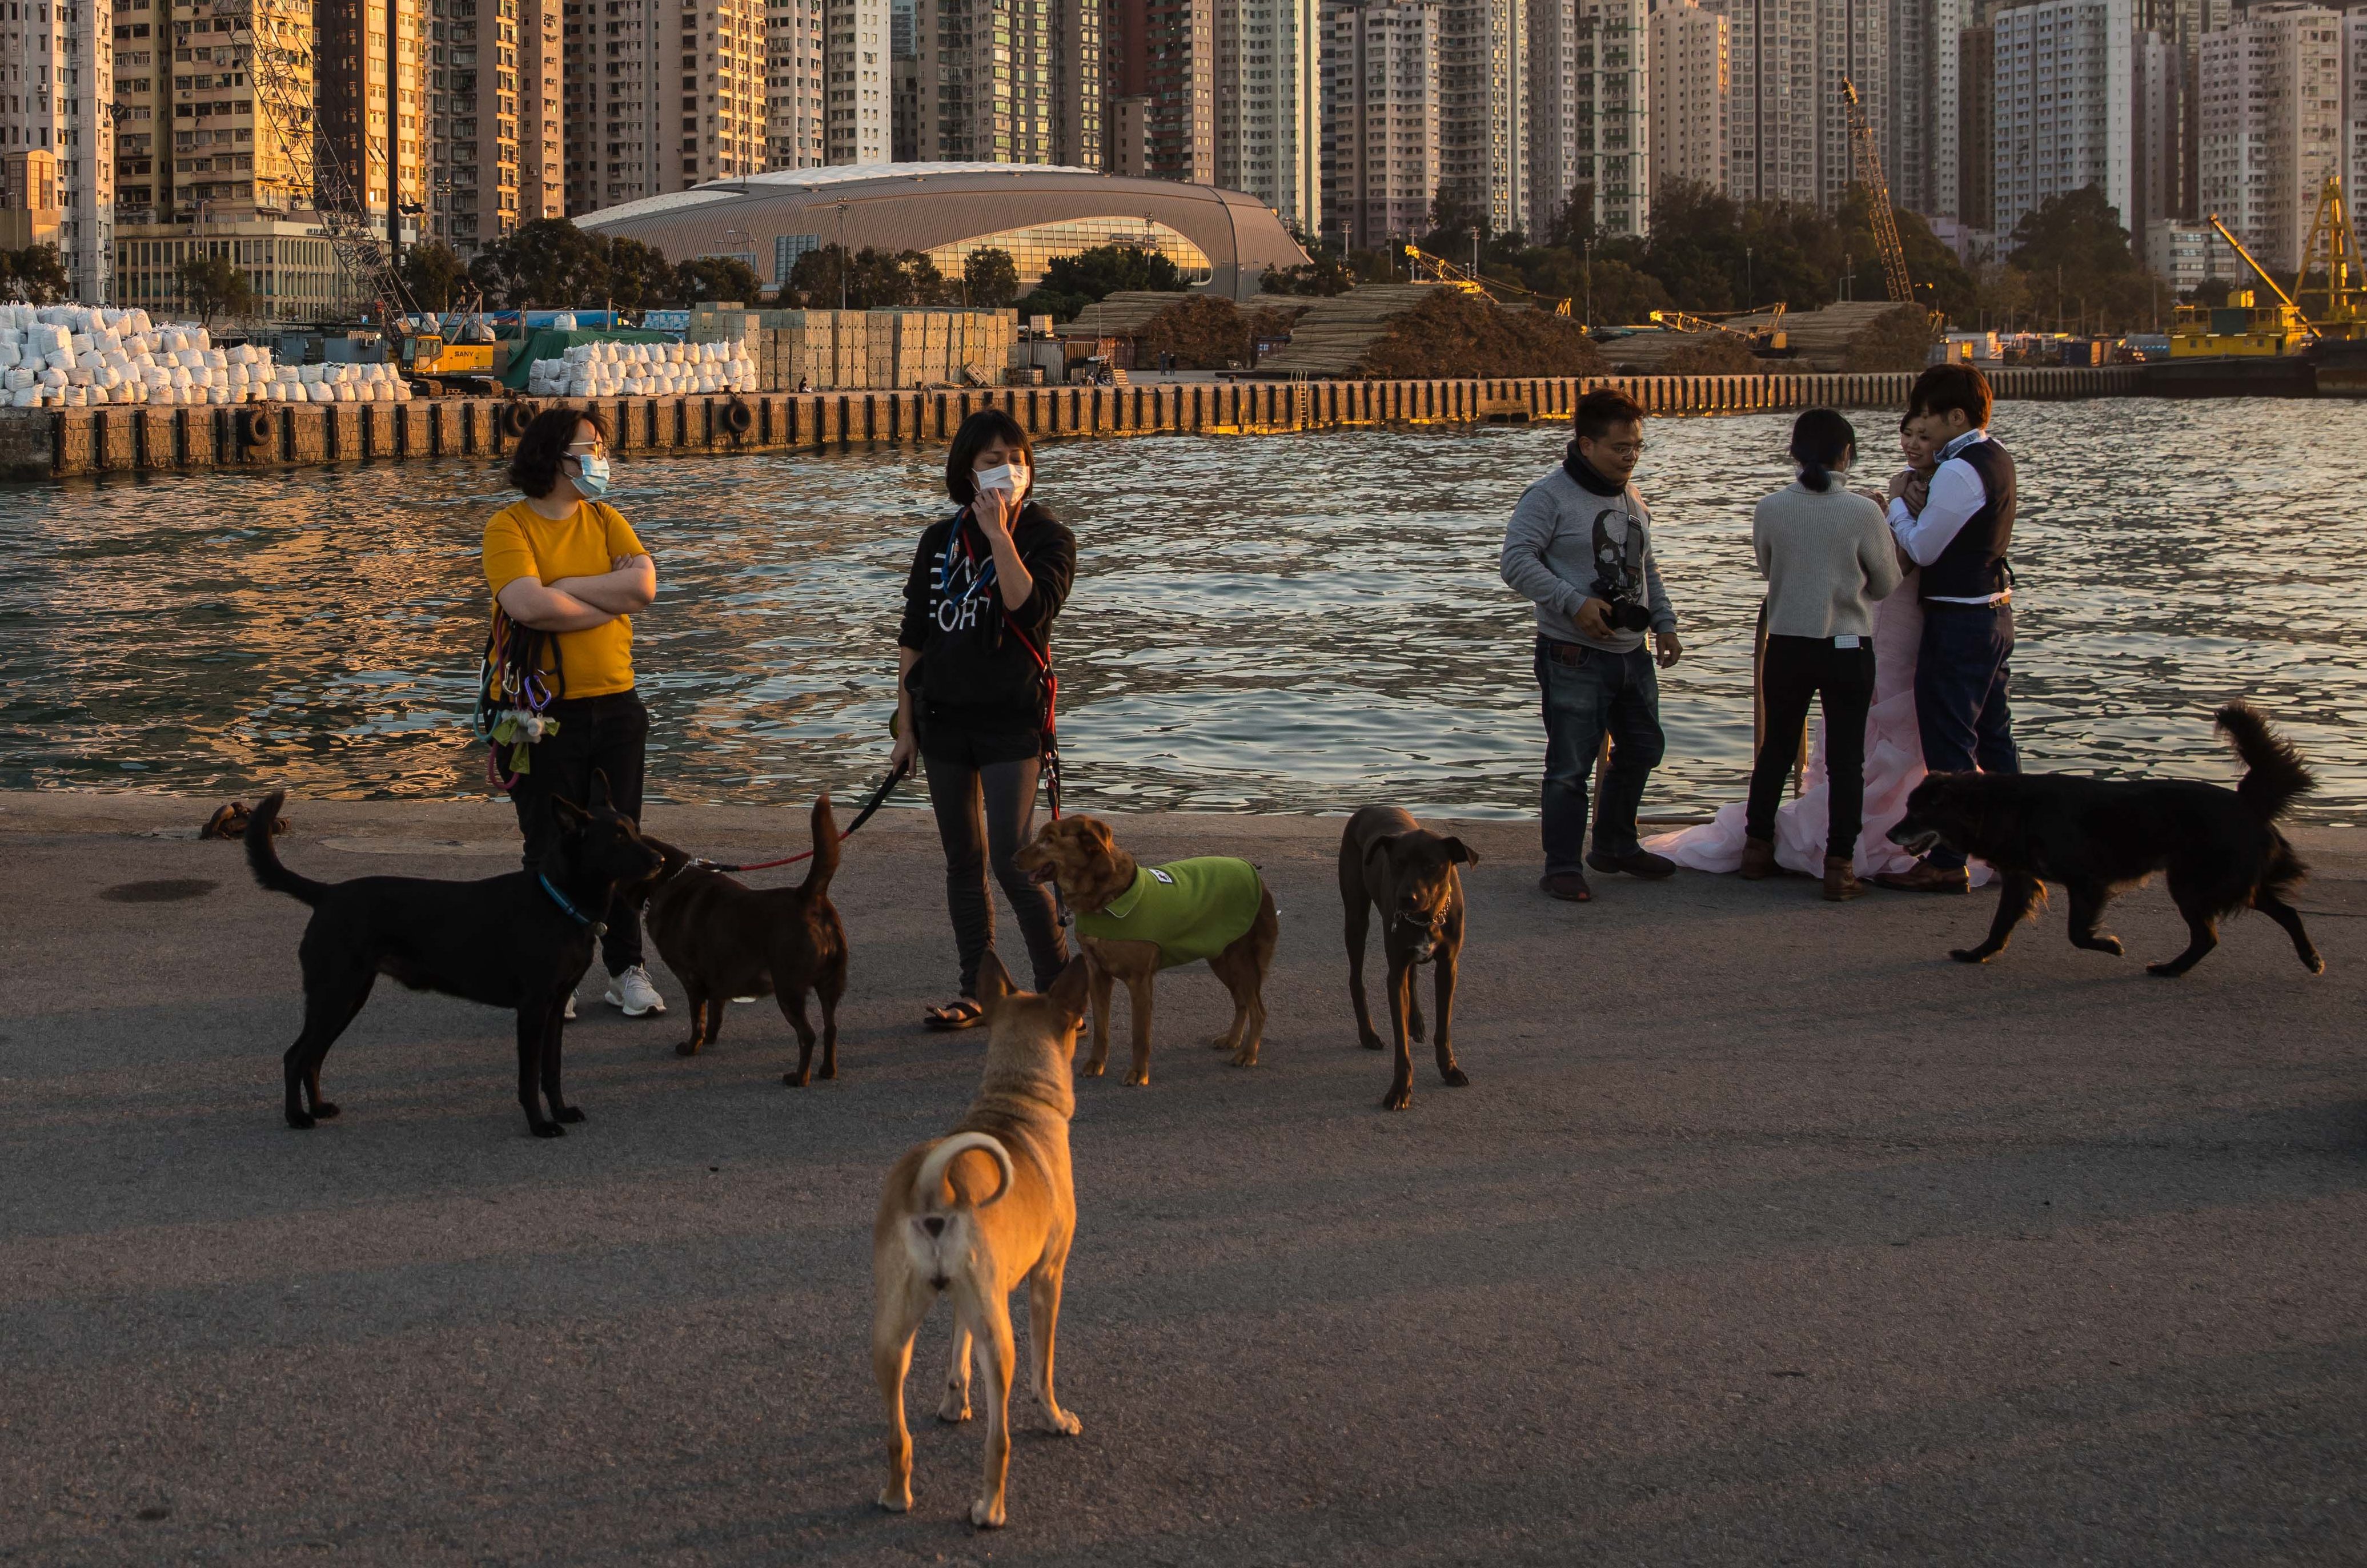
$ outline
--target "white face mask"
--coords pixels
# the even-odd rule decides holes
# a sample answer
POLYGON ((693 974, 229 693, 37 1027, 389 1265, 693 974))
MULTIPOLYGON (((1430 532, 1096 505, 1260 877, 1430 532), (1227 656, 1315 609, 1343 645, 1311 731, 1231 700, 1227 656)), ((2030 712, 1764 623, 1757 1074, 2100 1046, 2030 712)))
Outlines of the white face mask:
POLYGON ((996 490, 1014 497, 1024 492, 1028 482, 1028 470, 1024 465, 1005 464, 990 468, 977 471, 974 475, 974 484, 979 491, 996 490))

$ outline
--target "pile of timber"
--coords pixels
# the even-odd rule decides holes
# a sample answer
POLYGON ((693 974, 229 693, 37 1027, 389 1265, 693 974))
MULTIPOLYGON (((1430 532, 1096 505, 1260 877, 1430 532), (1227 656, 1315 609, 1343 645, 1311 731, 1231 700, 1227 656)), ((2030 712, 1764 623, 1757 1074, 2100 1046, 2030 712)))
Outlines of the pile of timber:
POLYGON ((1055 335, 1061 338, 1137 338, 1154 317, 1186 297, 1174 291, 1127 291, 1113 292, 1101 301, 1085 307, 1077 317, 1055 327, 1055 335))
POLYGON ((1258 362, 1260 376, 1304 376, 1315 378, 1354 375, 1361 370, 1364 355, 1392 330, 1399 318, 1433 298, 1441 284, 1362 285, 1345 294, 1316 300, 1293 324, 1289 344, 1258 362))
POLYGON ((1605 364, 1616 373, 1651 375, 1663 373, 1662 366, 1670 355, 1703 341, 1705 334, 1657 328, 1636 332, 1623 336, 1597 338, 1605 364))
POLYGON ((1813 310, 1785 312, 1779 321, 1770 313, 1726 319, 1727 326, 1750 333, 1779 332, 1784 333, 1789 363, 1780 367, 1810 371, 1838 372, 1846 368, 1850 350, 1858 336, 1881 319, 1902 308, 1887 300, 1840 302, 1813 310))

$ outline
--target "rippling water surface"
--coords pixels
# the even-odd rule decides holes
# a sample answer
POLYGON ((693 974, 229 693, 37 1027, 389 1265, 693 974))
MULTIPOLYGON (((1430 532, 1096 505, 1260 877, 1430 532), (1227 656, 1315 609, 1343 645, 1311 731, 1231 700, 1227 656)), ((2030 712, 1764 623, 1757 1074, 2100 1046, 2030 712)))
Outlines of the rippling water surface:
MULTIPOLYGON (((1528 811, 1541 752, 1526 611, 1495 572, 1503 519, 1524 486, 1558 458, 1563 432, 1543 428, 1072 442, 1044 448, 1039 489, 1081 537, 1080 583, 1058 633, 1070 797, 1108 807, 1332 810, 1376 798, 1475 816, 1528 811)), ((157 787, 224 794, 282 779, 311 794, 386 797, 481 792, 481 757, 464 729, 488 605, 476 556, 482 520, 509 498, 495 469, 449 463, 0 488, 0 787, 157 787)), ((2360 578, 2367 531, 2353 482, 2367 403, 2105 401, 2003 405, 1995 429, 2023 464, 2015 710, 2027 766, 2097 773, 2229 776, 2207 722, 2212 705, 2241 694, 2265 705, 2309 753, 2324 783, 2307 815, 2344 822, 2367 807, 2360 578)), ((618 500, 661 563, 662 597, 637 623, 638 667, 656 723, 651 793, 674 801, 795 801, 876 779, 886 754, 900 588, 918 528, 944 506, 934 452, 620 462, 618 500)), ((1750 749, 1750 505, 1788 476, 1779 461, 1789 415, 1655 421, 1641 475, 1688 655, 1662 682, 1669 745, 1647 812, 1703 810, 1738 793, 1750 749)), ((1867 446, 1889 454, 1890 414, 1859 415, 1867 446)))

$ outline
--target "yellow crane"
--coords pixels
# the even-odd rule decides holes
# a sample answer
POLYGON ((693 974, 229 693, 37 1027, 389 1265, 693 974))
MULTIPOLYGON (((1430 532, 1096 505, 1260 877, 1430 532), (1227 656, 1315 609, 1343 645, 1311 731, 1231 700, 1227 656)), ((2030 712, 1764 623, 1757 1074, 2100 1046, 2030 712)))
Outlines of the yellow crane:
POLYGON ((2232 290, 2221 306, 2191 305, 2178 307, 2171 334, 2171 358, 2276 356, 2296 352, 2316 339, 2316 330, 2302 312, 2294 300, 2214 212, 2207 216, 2207 223, 2258 277, 2277 301, 2274 305, 2259 305, 2255 289, 2232 290))
POLYGON ((1843 76, 1840 85, 1848 119, 1856 178, 1869 196, 1871 223, 1882 261, 1888 295, 1893 303, 1913 304, 1914 291, 1874 136, 1853 83, 1843 76))
POLYGON ((1550 299, 1556 315, 1567 317, 1573 313, 1569 298, 1551 298, 1522 286, 1499 279, 1484 279, 1469 270, 1408 243, 1402 247, 1413 277, 1444 285, 1466 294, 1492 298, 1499 290, 1524 296, 1543 302, 1550 299))

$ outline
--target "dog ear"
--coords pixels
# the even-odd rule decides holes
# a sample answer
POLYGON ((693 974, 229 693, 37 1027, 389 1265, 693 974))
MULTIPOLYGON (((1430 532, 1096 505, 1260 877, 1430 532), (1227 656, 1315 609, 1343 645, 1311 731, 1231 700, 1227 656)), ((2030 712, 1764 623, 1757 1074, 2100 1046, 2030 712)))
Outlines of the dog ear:
POLYGON ((589 825, 592 819, 589 814, 580 806, 561 796, 554 795, 549 798, 550 812, 555 823, 561 832, 569 836, 580 836, 589 825))
POLYGON ((611 789, 604 771, 595 769, 592 775, 591 809, 596 812, 613 810, 611 789))
POLYGON ((1362 852, 1362 859, 1367 863, 1377 853, 1387 855, 1391 855, 1400 835, 1387 834, 1378 836, 1366 841, 1362 852))
POLYGON ((1073 1022, 1082 1023, 1086 1012, 1089 973, 1087 961, 1081 952, 1072 957, 1045 994, 1047 998, 1073 1022))
POLYGON ((1444 840, 1449 863, 1478 864, 1480 857, 1457 837, 1449 837, 1444 840))
POLYGON ((1079 834, 1089 840, 1095 850, 1104 854, 1111 853, 1115 848, 1114 836, 1107 825, 1098 819, 1088 817, 1080 817, 1070 819, 1077 822, 1079 834))
POLYGON ((1017 991, 1018 987, 999 957, 991 949, 982 958, 977 980, 978 998, 984 1011, 990 1018, 1000 1003, 1017 991))

